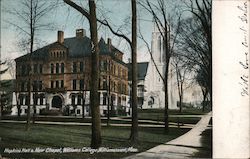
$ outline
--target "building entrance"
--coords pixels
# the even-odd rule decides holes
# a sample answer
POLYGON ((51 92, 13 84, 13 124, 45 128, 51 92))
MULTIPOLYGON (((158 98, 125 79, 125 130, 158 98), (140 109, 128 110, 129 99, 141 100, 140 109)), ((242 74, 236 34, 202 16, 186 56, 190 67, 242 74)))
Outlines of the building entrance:
POLYGON ((52 100, 52 107, 57 108, 62 108, 62 101, 61 97, 57 96, 54 96, 52 100))

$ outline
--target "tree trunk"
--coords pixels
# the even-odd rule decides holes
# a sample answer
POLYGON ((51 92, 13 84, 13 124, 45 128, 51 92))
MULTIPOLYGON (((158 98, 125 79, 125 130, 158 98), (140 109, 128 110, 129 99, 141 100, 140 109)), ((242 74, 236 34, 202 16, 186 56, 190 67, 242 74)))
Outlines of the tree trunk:
MULTIPOLYGON (((107 87, 108 92, 107 97, 108 97, 107 110, 107 126, 109 126, 110 116, 110 82, 111 84, 110 79, 110 74, 108 77, 108 89, 107 87)), ((110 66, 109 67, 110 69, 110 66)), ((109 71, 110 73, 110 70, 109 71)))
POLYGON ((31 98, 30 100, 31 93, 30 86, 30 76, 29 78, 27 87, 28 91, 28 95, 26 101, 27 99, 27 117, 26 126, 25 130, 28 131, 30 130, 30 122, 31 118, 30 109, 30 102, 31 98))
MULTIPOLYGON (((165 133, 168 133, 169 131, 169 122, 168 119, 169 121, 168 117, 169 119, 168 112, 168 106, 169 108, 168 104, 169 106, 168 101, 168 86, 167 85, 168 81, 166 77, 165 81, 164 86, 165 84, 165 102, 164 117, 164 129, 165 133)), ((168 66, 167 67, 168 69, 168 66)))
POLYGON ((206 102, 207 94, 208 90, 207 92, 206 88, 203 88, 201 87, 202 92, 203 96, 202 108, 202 112, 206 111, 205 110, 206 102))
POLYGON ((30 33, 30 52, 29 59, 28 74, 29 78, 28 76, 28 101, 27 108, 28 106, 27 113, 27 118, 26 131, 29 131, 30 127, 31 113, 30 115, 31 97, 31 87, 32 77, 31 72, 32 74, 31 70, 32 66, 31 68, 31 57, 33 52, 34 36, 34 32, 33 19, 34 21, 33 12, 33 1, 31 0, 30 3, 30 27, 29 25, 30 33))
POLYGON ((137 103, 138 103, 137 98, 137 38, 137 20, 136 15, 137 17, 136 8, 136 0, 131 0, 132 10, 132 48, 131 46, 132 53, 132 124, 130 137, 130 141, 134 144, 136 144, 138 141, 138 121, 137 108, 138 110, 137 103))
POLYGON ((32 121, 33 125, 35 122, 36 112, 35 114, 36 109, 36 105, 33 105, 33 116, 32 121))
POLYGON ((98 42, 97 25, 96 12, 96 8, 95 1, 93 0, 89 0, 90 17, 89 21, 90 25, 90 30, 92 43, 93 45, 91 59, 91 81, 90 100, 91 109, 92 121, 92 130, 91 147, 94 148, 99 148, 101 145, 101 117, 100 119, 99 96, 98 90, 99 82, 99 51, 98 42))
POLYGON ((83 99, 82 103, 83 101, 82 106, 82 118, 84 121, 85 116, 84 112, 86 111, 84 111, 85 107, 85 97, 83 97, 83 99))
MULTIPOLYGON (((2 117, 2 109, 1 98, 0 99, 0 121, 2 117)), ((1 96, 1 93, 0 95, 1 96)))
POLYGON ((179 111, 181 114, 182 110, 182 95, 179 96, 180 103, 179 107, 180 107, 179 111))
MULTIPOLYGON (((165 133, 168 133, 169 131, 169 115, 168 110, 169 110, 168 93, 168 73, 169 68, 170 56, 169 50, 170 50, 168 33, 167 30, 167 28, 164 29, 166 30, 164 34, 165 38, 164 42, 165 42, 166 47, 165 51, 166 59, 166 63, 165 78, 164 82, 165 90, 165 106, 164 117, 165 133)), ((165 26, 167 26, 166 24, 165 26)))
POLYGON ((21 107, 19 102, 17 93, 18 89, 16 85, 16 93, 15 91, 16 101, 17 109, 18 117, 20 117, 21 113, 21 107))

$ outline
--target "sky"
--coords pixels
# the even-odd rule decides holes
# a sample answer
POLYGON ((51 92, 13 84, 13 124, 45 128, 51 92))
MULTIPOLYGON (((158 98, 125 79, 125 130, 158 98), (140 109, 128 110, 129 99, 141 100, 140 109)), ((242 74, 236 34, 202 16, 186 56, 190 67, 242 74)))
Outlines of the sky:
MULTIPOLYGON (((57 31, 60 30, 64 31, 64 37, 66 38, 75 36, 75 30, 81 28, 86 29, 86 33, 89 38, 89 25, 87 19, 74 9, 63 3, 63 0, 59 0, 58 6, 53 11, 49 12, 47 17, 43 20, 46 22, 53 22, 53 30, 47 30, 39 31, 36 37, 41 41, 39 48, 47 44, 55 42, 57 39, 57 31)), ((11 8, 15 8, 16 10, 20 10, 24 9, 19 3, 24 0, 1 0, 1 59, 14 59, 27 53, 28 52, 21 51, 17 44, 20 39, 25 37, 14 26, 7 24, 6 20, 22 26, 21 20, 14 16, 9 14, 5 11, 11 8)), ((131 31, 130 27, 131 17, 131 7, 130 0, 97 0, 97 16, 100 18, 106 17, 115 29, 119 29, 122 25, 122 31, 129 37, 131 37, 131 31)), ((151 45, 151 38, 152 30, 153 26, 152 17, 149 13, 137 6, 138 12, 138 28, 142 33, 147 42, 151 45)), ((126 41, 113 35, 106 27, 101 26, 98 32, 99 40, 102 36, 106 42, 107 37, 112 39, 112 44, 124 53, 124 61, 127 62, 130 57, 130 50, 128 45, 126 41)), ((149 61, 150 57, 145 45, 138 37, 138 46, 137 50, 138 54, 138 62, 149 61)), ((74 2, 79 3, 85 3, 81 5, 88 9, 88 5, 86 1, 75 0, 74 2)))

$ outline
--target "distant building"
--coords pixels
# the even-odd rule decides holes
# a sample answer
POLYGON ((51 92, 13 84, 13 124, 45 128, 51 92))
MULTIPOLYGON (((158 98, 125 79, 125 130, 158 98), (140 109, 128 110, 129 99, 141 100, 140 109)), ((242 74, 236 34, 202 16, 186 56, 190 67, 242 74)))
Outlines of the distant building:
MULTIPOLYGON (((154 25, 152 36, 151 47, 152 55, 154 62, 151 58, 149 62, 143 62, 137 64, 138 70, 138 83, 137 87, 138 101, 138 107, 144 109, 161 108, 165 108, 165 98, 164 85, 159 73, 164 77, 166 65, 165 60, 165 48, 161 34, 158 29, 157 25, 154 25), (157 72, 156 66, 159 70, 157 72)), ((168 97, 169 109, 179 109, 177 104, 179 100, 177 89, 176 75, 174 70, 175 68, 171 65, 172 59, 170 59, 169 71, 168 78, 168 97)), ((200 89, 197 85, 185 90, 183 102, 186 102, 195 107, 198 107, 202 100, 202 94, 200 89)), ((129 79, 131 83, 131 64, 129 64, 129 79)))
MULTIPOLYGON (((27 90, 29 77, 32 83, 31 94, 31 112, 38 114, 45 110, 53 110, 68 115, 80 115, 83 113, 86 115, 90 115, 89 99, 90 95, 91 67, 91 39, 86 36, 84 29, 78 29, 76 32, 76 36, 71 38, 64 38, 64 32, 58 30, 58 37, 57 41, 33 52, 32 54, 27 54, 16 59, 16 95, 13 96, 13 114, 17 114, 18 109, 16 108, 20 107, 21 115, 25 115, 27 112, 27 106, 29 99, 27 90)), ((100 54, 100 75, 99 82, 100 104, 100 109, 101 115, 107 115, 108 96, 110 96, 110 104, 112 112, 117 112, 117 110, 127 112, 129 111, 128 102, 128 70, 127 66, 123 61, 123 53, 112 45, 111 39, 107 39, 107 43, 101 38, 99 42, 100 54)))
MULTIPOLYGON (((140 108, 142 108, 143 103, 144 105, 145 87, 145 78, 147 73, 148 65, 150 63, 146 62, 142 62, 137 64, 138 71, 137 80, 138 80, 137 85, 137 90, 138 106, 140 108)), ((132 76, 132 65, 130 62, 128 65, 129 70, 129 74, 128 76, 130 88, 130 94, 131 92, 132 76)))

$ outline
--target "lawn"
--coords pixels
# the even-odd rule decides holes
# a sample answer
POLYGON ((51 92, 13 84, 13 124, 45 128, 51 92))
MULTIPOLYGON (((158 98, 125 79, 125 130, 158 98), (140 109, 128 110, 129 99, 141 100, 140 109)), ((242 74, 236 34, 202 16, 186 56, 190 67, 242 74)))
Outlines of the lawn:
MULTIPOLYGON (((184 109, 180 114, 179 110, 169 110, 169 121, 177 123, 178 121, 185 124, 196 124, 200 119, 200 117, 174 117, 170 115, 202 115, 208 112, 202 112, 202 110, 198 109, 184 109)), ((164 109, 141 109, 143 110, 138 110, 138 118, 141 119, 147 120, 164 121, 164 109)))
MULTIPOLYGON (((34 148, 38 147, 43 148, 60 148, 67 147, 76 148, 89 147, 90 143, 91 130, 90 126, 73 126, 51 125, 33 124, 29 133, 24 130, 26 124, 8 123, 0 123, 0 138, 1 136, 0 148, 1 156, 17 158, 21 157, 26 158, 119 158, 133 154, 134 153, 96 153, 92 154, 86 153, 55 153, 57 154, 49 153, 34 153, 10 154, 4 153, 3 155, 4 148, 34 148)), ((171 140, 187 132, 189 129, 170 128, 169 134, 165 134, 162 128, 139 128, 139 143, 135 145, 131 145, 131 144, 128 140, 130 133, 130 127, 109 127, 102 127, 102 146, 112 148, 125 148, 133 146, 133 147, 138 149, 140 153, 141 152, 163 143, 171 140)))

